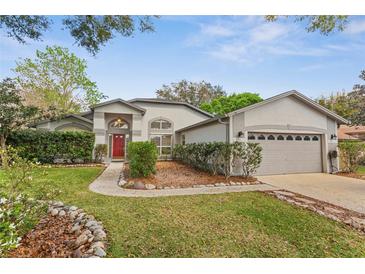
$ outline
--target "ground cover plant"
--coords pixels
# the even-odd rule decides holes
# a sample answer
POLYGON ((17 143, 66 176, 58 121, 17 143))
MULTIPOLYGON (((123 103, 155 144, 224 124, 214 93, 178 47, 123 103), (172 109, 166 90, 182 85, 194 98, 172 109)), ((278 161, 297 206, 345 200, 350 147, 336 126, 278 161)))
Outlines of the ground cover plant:
MULTIPOLYGON (((365 236, 342 224, 327 219, 314 213, 293 206, 262 193, 255 192, 152 198, 135 198, 111 197, 90 192, 88 186, 102 171, 102 167, 86 167, 84 168, 51 168, 35 171, 33 175, 34 192, 37 186, 46 185, 61 191, 59 199, 66 203, 75 205, 84 209, 103 223, 108 233, 109 248, 107 252, 109 257, 365 257, 365 236), (42 173, 47 172, 47 179, 42 173)), ((0 170, 0 178, 5 176, 0 170)))

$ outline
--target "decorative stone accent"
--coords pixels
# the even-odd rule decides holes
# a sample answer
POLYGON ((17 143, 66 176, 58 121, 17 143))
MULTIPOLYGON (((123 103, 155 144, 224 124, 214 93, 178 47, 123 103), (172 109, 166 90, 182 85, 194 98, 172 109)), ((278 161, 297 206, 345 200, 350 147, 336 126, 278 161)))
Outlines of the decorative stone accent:
POLYGON ((98 258, 106 256, 106 233, 101 222, 95 220, 94 216, 85 214, 82 209, 79 209, 75 206, 66 206, 61 202, 50 202, 48 212, 51 216, 58 217, 67 216, 72 220, 73 224, 70 232, 76 235, 77 237, 75 241, 69 244, 74 248, 73 257, 80 258, 98 258))
POLYGON ((147 190, 151 190, 156 189, 156 186, 152 184, 146 184, 145 187, 147 190))
POLYGON ((313 211, 320 215, 321 215, 338 222, 341 222, 350 226, 365 233, 365 215, 354 211, 330 204, 325 202, 301 195, 296 193, 284 190, 275 190, 273 191, 264 191, 267 193, 279 199, 300 207, 313 211))

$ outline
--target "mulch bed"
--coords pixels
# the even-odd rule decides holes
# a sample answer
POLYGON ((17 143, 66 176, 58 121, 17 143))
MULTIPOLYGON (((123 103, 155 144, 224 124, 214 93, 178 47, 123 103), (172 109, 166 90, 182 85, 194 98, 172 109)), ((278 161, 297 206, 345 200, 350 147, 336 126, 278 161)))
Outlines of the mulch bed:
POLYGON ((128 164, 125 164, 124 173, 124 179, 129 182, 141 182, 145 184, 152 184, 158 187, 190 187, 197 184, 202 185, 212 184, 224 182, 244 182, 253 184, 257 183, 256 179, 252 177, 248 178, 245 178, 241 176, 232 176, 227 179, 222 175, 212 175, 205 171, 197 170, 190 166, 180 162, 172 161, 161 161, 157 162, 156 169, 157 170, 156 174, 150 176, 145 178, 129 178, 129 168, 128 164))
POLYGON ((67 258, 72 257, 73 250, 72 243, 76 240, 77 236, 69 232, 72 226, 72 221, 67 217, 53 217, 48 215, 40 221, 36 227, 22 238, 21 243, 18 247, 9 253, 8 257, 23 258, 67 258))
POLYGON ((349 173, 343 172, 339 172, 335 174, 337 175, 347 177, 355 178, 357 179, 361 179, 365 180, 365 175, 361 175, 356 173, 349 173))

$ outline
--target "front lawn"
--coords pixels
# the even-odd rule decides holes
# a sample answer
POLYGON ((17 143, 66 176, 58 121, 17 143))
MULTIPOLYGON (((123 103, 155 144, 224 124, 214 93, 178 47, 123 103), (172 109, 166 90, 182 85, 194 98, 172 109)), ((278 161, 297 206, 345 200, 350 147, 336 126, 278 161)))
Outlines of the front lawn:
POLYGON ((357 173, 361 175, 365 175, 365 166, 360 166, 357 171, 357 173))
POLYGON ((261 193, 229 193, 225 194, 151 198, 135 198, 109 197, 90 192, 88 188, 89 183, 100 173, 101 167, 92 168, 48 168, 48 176, 41 176, 39 172, 33 177, 35 186, 47 183, 58 189, 62 190, 59 199, 67 203, 76 205, 84 209, 103 222, 107 230, 110 244, 108 251, 109 257, 365 257, 365 236, 352 229, 311 212, 297 208, 261 193))

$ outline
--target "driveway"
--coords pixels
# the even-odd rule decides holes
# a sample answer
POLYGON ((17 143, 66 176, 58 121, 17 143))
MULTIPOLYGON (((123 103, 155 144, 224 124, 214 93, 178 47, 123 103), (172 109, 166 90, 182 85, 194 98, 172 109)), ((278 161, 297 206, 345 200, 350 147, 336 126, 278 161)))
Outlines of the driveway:
POLYGON ((321 173, 309 173, 305 174, 276 175, 264 176, 258 176, 258 179, 262 182, 276 187, 294 192, 320 200, 365 214, 365 180, 363 180, 334 175, 321 173))

